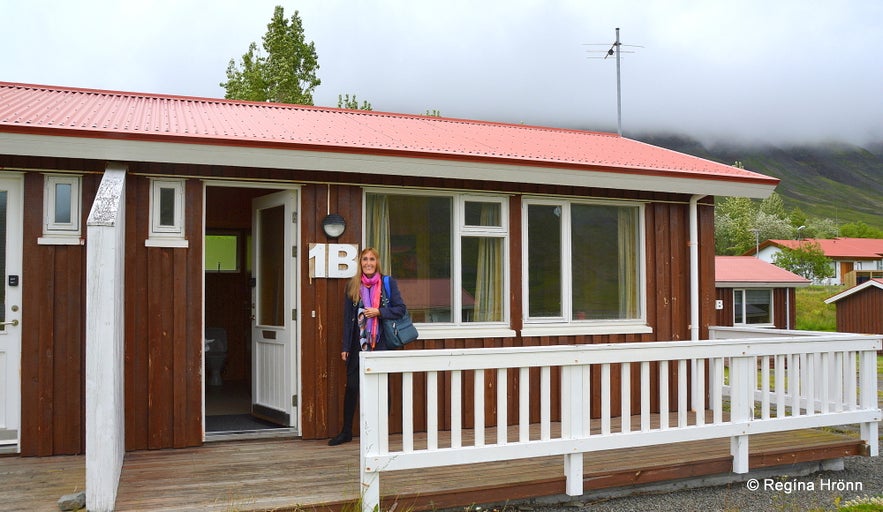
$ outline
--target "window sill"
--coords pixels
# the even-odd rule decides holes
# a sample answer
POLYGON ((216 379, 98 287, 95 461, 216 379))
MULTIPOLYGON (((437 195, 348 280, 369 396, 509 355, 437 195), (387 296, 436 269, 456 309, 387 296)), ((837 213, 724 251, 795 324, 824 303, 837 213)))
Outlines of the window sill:
POLYGON ((163 238, 150 238, 145 240, 145 246, 148 247, 173 248, 189 248, 189 241, 185 239, 163 238))
POLYGON ((576 324, 525 324, 521 332, 523 337, 547 336, 603 335, 614 334, 649 334, 653 333, 653 328, 643 323, 598 323, 596 324, 578 323, 576 324))
POLYGON ((80 237, 80 235, 59 235, 51 236, 38 237, 37 242, 38 245, 85 245, 85 240, 80 237))
POLYGON ((493 338, 511 338, 516 336, 516 332, 504 326, 481 326, 467 325, 439 324, 427 324, 416 324, 419 334, 419 340, 452 339, 493 338))

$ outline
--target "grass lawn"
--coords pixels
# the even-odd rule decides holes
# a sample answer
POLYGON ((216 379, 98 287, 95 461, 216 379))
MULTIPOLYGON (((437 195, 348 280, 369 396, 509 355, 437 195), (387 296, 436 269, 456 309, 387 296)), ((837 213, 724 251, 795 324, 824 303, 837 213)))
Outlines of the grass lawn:
POLYGON ((832 332, 836 331, 836 309, 834 304, 825 304, 824 300, 844 290, 842 286, 810 286, 796 289, 796 323, 795 328, 799 330, 824 331, 832 332))

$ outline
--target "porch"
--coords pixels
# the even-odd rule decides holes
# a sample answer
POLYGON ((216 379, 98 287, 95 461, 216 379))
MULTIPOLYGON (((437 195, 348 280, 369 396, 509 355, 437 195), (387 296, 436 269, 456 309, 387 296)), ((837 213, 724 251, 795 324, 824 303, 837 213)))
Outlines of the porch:
MULTIPOLYGON (((240 440, 211 443, 199 448, 130 452, 125 456, 115 511, 187 511, 339 510, 359 497, 359 441, 331 448, 323 440, 276 439, 240 440)), ((383 509, 393 506, 425 510, 556 496, 565 502, 565 479, 560 455, 504 462, 385 472, 381 489, 383 509)), ((632 486, 727 474, 738 480, 731 472, 733 460, 728 439, 715 439, 637 448, 599 451, 584 459, 584 501, 592 501, 592 495, 632 486)), ((0 459, 0 499, 9 510, 56 511, 58 497, 85 488, 85 456, 65 456, 44 458, 8 457, 0 459)), ((750 451, 751 475, 769 468, 777 468, 777 474, 810 471, 822 461, 865 454, 868 446, 853 431, 836 432, 826 428, 753 435, 750 451)), ((392 443, 400 442, 400 436, 391 436, 392 443)))

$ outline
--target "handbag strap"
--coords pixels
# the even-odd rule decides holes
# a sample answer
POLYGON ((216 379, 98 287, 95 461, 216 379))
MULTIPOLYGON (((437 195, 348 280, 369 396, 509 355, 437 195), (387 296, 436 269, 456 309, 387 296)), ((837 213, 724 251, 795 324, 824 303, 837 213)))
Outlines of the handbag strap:
POLYGON ((385 298, 387 304, 389 301, 391 292, 390 289, 389 280, 389 276, 385 275, 384 274, 383 279, 384 291, 386 292, 386 296, 385 298))

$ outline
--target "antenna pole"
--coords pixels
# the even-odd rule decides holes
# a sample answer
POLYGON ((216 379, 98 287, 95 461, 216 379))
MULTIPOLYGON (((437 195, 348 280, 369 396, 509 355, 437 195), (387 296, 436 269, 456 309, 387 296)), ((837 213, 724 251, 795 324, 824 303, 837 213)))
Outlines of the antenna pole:
POLYGON ((616 53, 616 63, 617 85, 617 107, 618 129, 618 135, 622 137, 622 125, 621 102, 621 90, 620 67, 620 46, 621 46, 619 33, 620 29, 616 27, 616 39, 614 44, 616 53))

